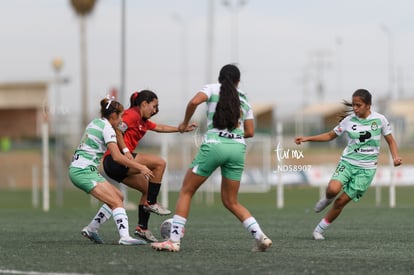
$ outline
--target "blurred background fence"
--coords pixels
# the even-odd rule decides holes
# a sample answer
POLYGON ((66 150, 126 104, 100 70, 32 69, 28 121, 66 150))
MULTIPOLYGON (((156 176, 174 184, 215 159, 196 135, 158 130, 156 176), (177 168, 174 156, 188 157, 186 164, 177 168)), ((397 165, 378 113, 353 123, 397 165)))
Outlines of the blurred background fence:
MULTIPOLYGON (((246 167, 242 180, 240 191, 248 193, 259 192, 270 192, 275 189, 277 193, 283 192, 280 186, 305 185, 320 188, 322 192, 335 168, 337 162, 343 149, 342 145, 305 144, 298 146, 293 143, 293 136, 260 134, 248 140, 246 167)), ((22 190, 32 190, 34 205, 39 205, 44 182, 43 173, 42 143, 40 139, 8 139, 0 154, 0 189, 4 191, 22 190)), ((202 135, 198 133, 174 134, 158 134, 149 131, 137 151, 161 156, 167 160, 167 169, 163 181, 165 188, 160 199, 164 204, 168 204, 168 192, 179 190, 185 173, 200 144, 202 135)), ((68 190, 75 189, 68 177, 67 172, 71 157, 76 145, 64 142, 62 152, 56 155, 56 145, 54 137, 49 139, 49 187, 55 197, 50 198, 59 206, 64 205, 64 193, 68 190)), ((391 184, 397 186, 414 186, 414 150, 410 147, 401 147, 400 151, 404 161, 404 165, 395 169, 391 168, 387 145, 383 144, 378 170, 373 186, 389 187, 391 184)), ((207 202, 212 203, 215 193, 220 191, 220 185, 221 177, 218 169, 200 189, 204 194, 207 202)), ((136 196, 131 193, 129 198, 134 201, 136 196)), ((126 187, 124 192, 137 192, 129 191, 126 187)), ((278 197, 279 201, 284 197, 278 197)))

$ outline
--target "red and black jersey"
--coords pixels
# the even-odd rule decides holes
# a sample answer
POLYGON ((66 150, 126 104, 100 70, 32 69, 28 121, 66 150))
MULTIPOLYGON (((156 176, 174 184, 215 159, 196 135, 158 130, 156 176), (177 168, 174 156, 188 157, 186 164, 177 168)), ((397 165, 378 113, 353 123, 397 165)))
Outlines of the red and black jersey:
POLYGON ((143 120, 139 111, 137 108, 128 108, 124 113, 122 117, 123 122, 127 125, 127 129, 124 133, 124 141, 130 152, 133 152, 139 144, 140 139, 142 139, 146 132, 155 128, 156 124, 149 120, 143 120))
MULTIPOLYGON (((135 108, 129 108, 123 113, 122 118, 124 124, 126 124, 126 129, 123 134, 124 134, 124 141, 126 145, 130 152, 134 152, 139 143, 140 139, 142 139, 146 132, 155 128, 157 124, 149 120, 143 120, 139 111, 139 109, 135 108)), ((105 153, 104 157, 110 154, 109 150, 105 153)))

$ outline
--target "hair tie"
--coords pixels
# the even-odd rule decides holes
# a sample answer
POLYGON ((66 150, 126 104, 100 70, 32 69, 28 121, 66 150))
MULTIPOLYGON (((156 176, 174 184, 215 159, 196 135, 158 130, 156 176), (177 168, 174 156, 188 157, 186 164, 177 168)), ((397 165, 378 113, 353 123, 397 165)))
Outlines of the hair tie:
POLYGON ((138 97, 139 93, 140 92, 136 92, 132 95, 132 99, 135 101, 136 98, 138 97))
POLYGON ((108 99, 108 102, 105 108, 105 109, 109 110, 108 109, 111 104, 114 99, 115 101, 115 97, 113 96, 108 95, 107 94, 106 99, 108 99))

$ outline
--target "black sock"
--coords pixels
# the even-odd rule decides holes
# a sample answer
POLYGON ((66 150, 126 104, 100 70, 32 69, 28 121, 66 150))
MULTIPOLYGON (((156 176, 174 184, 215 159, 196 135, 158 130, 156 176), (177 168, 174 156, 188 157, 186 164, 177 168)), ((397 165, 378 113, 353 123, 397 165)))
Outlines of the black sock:
POLYGON ((138 208, 138 226, 142 229, 146 230, 148 227, 148 223, 150 216, 150 212, 144 210, 144 206, 143 205, 139 205, 138 208))
POLYGON ((149 181, 148 187, 148 191, 147 200, 149 204, 155 204, 157 201, 157 197, 160 190, 161 184, 150 182, 149 181))

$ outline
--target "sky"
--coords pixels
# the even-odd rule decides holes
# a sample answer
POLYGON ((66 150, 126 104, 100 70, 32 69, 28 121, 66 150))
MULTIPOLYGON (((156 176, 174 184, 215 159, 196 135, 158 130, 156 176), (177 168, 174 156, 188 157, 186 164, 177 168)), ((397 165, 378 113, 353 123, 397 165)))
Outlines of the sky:
MULTIPOLYGON (((359 88, 367 88, 373 94, 374 102, 382 98, 402 99, 414 96, 414 2, 410 0, 294 0, 290 1, 272 0, 228 0, 225 6, 221 0, 126 0, 125 95, 119 100, 127 106, 129 95, 135 91, 145 89, 153 90, 159 96, 160 112, 154 120, 161 123, 178 124, 182 118, 186 102, 207 83, 216 82, 220 68, 227 63, 237 63, 242 73, 240 88, 247 93, 251 104, 273 104, 278 118, 287 118, 308 104, 313 104, 321 101, 340 102, 344 99, 350 100, 353 91, 359 88), (213 24, 209 25, 208 4, 213 1, 213 24), (209 49, 213 56, 208 63, 209 49), (208 25, 212 31, 209 39, 208 25)), ((0 82, 50 81, 49 100, 51 105, 60 100, 59 108, 72 120, 79 119, 81 102, 80 69, 80 23, 68 0, 2 0, 0 7, 0 82), (64 62, 59 76, 69 81, 57 87, 53 81, 55 73, 51 62, 58 57, 64 62)), ((99 101, 113 89, 121 87, 121 0, 98 0, 93 12, 86 20, 89 113, 91 118, 98 115, 99 101)))

